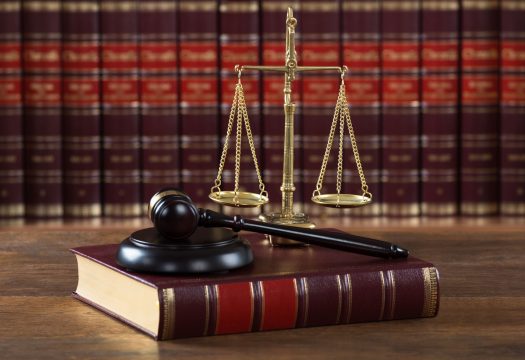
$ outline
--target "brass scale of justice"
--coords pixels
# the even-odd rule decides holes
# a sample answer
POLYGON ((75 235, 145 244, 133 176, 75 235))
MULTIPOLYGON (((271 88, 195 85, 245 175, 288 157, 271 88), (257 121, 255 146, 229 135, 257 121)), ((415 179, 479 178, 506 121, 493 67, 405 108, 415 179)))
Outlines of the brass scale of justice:
MULTIPOLYGON (((372 195, 369 191, 360 159, 345 91, 344 77, 349 68, 345 66, 298 66, 296 57, 295 44, 295 28, 298 22, 293 16, 293 10, 288 7, 286 22, 286 42, 285 65, 281 67, 267 66, 236 65, 235 70, 238 74, 238 80, 231 109, 217 176, 209 194, 211 200, 222 205, 237 207, 257 207, 268 203, 269 199, 259 168, 241 80, 242 71, 248 70, 269 71, 284 73, 284 113, 285 117, 284 140, 283 179, 281 188, 282 196, 282 208, 280 213, 263 214, 259 217, 265 222, 313 228, 314 224, 310 223, 307 215, 303 213, 294 213, 293 206, 293 194, 295 190, 293 181, 294 137, 294 121, 295 105, 292 101, 292 83, 297 72, 310 71, 338 71, 341 75, 341 83, 326 147, 322 162, 318 179, 311 200, 318 205, 337 208, 350 208, 363 206, 372 202, 372 195), (354 157, 361 184, 362 195, 340 193, 343 180, 343 149, 345 133, 345 124, 349 133, 354 157), (239 191, 239 183, 242 133, 244 125, 259 185, 259 193, 239 191), (339 136, 336 187, 336 193, 322 194, 323 182, 329 157, 336 135, 336 127, 339 126, 339 136), (234 189, 230 191, 221 190, 222 176, 229 147, 229 140, 234 128, 234 120, 236 125, 234 189)), ((270 238, 272 245, 292 245, 298 242, 281 238, 270 238)))

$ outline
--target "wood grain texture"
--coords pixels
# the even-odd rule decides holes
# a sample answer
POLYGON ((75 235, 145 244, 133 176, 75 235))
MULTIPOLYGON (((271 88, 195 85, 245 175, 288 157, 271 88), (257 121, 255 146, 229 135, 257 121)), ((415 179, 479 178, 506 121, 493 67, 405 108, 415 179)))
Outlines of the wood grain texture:
POLYGON ((70 225, 9 227, 0 231, 0 357, 18 359, 138 359, 142 358, 255 359, 401 359, 525 359, 525 225, 517 223, 509 226, 495 222, 481 226, 458 224, 450 226, 427 224, 420 226, 402 226, 390 223, 380 227, 354 226, 345 230, 394 242, 410 249, 413 255, 433 262, 440 271, 442 296, 440 314, 435 318, 346 325, 156 342, 144 335, 70 297, 77 280, 75 257, 67 249, 76 246, 120 242, 135 228, 127 225, 95 227, 70 225))

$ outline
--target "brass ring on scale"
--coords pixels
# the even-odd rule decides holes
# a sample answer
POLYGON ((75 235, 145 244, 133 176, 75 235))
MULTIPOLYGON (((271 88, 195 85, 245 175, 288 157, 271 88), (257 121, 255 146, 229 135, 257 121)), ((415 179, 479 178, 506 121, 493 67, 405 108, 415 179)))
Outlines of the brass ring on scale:
POLYGON ((209 198, 213 201, 222 205, 237 207, 257 207, 265 204, 269 202, 268 194, 262 179, 258 164, 253 137, 251 129, 241 81, 242 67, 236 65, 235 69, 238 73, 238 82, 236 86, 232 106, 230 111, 228 124, 219 166, 218 173, 214 185, 210 190, 209 198), (253 161, 259 184, 259 193, 248 192, 239 190, 239 183, 241 160, 241 148, 243 123, 245 129, 253 161), (234 121, 236 121, 235 154, 234 190, 228 191, 221 190, 222 176, 228 151, 230 136, 232 132, 234 121))
POLYGON ((372 203, 372 195, 368 190, 364 173, 358 151, 357 144, 351 120, 345 91, 344 76, 348 69, 345 65, 341 72, 341 82, 337 101, 325 151, 316 188, 313 192, 311 200, 315 203, 322 206, 337 208, 351 208, 364 206, 372 203), (345 124, 348 130, 351 142, 353 153, 361 183, 362 195, 350 194, 341 193, 343 177, 343 158, 344 136, 345 124), (334 140, 335 136, 335 131, 339 125, 339 132, 338 157, 336 187, 337 193, 321 194, 321 191, 328 161, 334 140))

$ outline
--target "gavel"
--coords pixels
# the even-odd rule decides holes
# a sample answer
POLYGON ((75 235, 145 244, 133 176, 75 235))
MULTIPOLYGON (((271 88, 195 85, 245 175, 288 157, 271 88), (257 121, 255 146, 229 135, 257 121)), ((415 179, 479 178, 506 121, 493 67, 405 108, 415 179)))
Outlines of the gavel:
POLYGON ((397 245, 387 242, 354 235, 348 233, 315 229, 308 229, 247 219, 237 215, 232 217, 211 210, 199 208, 191 201, 190 197, 181 191, 174 189, 165 189, 155 194, 151 199, 148 212, 150 218, 156 229, 165 239, 175 242, 186 239, 192 235, 198 227, 222 227, 232 229, 235 233, 242 230, 287 238, 305 243, 367 255, 385 258, 406 258, 410 252, 397 245))

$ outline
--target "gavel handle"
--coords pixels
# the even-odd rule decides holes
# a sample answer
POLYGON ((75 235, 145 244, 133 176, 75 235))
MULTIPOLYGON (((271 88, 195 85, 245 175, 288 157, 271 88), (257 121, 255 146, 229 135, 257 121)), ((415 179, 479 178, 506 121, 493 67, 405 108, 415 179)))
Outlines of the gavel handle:
POLYGON ((209 210, 200 209, 200 216, 199 225, 206 227, 226 227, 238 231, 242 230, 282 237, 306 243, 367 255, 385 258, 407 258, 409 251, 389 242, 353 235, 348 233, 315 229, 308 229, 297 227, 263 222, 247 219, 237 215, 232 217, 209 210))

